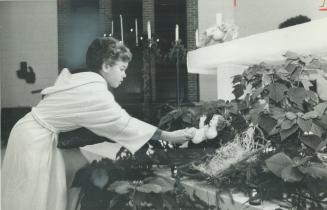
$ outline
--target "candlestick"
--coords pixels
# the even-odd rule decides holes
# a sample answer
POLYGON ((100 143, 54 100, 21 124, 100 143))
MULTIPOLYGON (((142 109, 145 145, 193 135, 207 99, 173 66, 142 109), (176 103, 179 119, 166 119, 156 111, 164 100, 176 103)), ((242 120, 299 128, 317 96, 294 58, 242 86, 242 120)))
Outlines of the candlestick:
POLYGON ((122 15, 120 15, 120 21, 121 35, 121 41, 123 42, 124 41, 123 36, 123 22, 122 15))
POLYGON ((147 24, 147 30, 148 38, 150 41, 151 37, 151 28, 150 21, 148 21, 147 24))
POLYGON ((178 42, 179 38, 179 26, 180 25, 176 24, 175 31, 175 41, 178 42))
POLYGON ((135 38, 136 42, 136 46, 138 46, 138 22, 136 18, 135 21, 135 32, 136 40, 135 38))
POLYGON ((111 36, 115 35, 114 34, 114 23, 112 19, 111 24, 111 36))
POLYGON ((196 47, 199 47, 199 33, 198 29, 196 29, 195 36, 195 41, 196 47))
POLYGON ((220 13, 216 13, 216 25, 219 26, 222 24, 222 14, 220 13))

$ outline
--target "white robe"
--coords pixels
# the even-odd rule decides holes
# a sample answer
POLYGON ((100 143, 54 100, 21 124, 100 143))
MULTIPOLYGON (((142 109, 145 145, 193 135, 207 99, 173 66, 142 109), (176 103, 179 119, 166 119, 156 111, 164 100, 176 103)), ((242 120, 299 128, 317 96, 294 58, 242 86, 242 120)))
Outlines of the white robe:
POLYGON ((111 92, 107 90, 107 84, 101 76, 95 73, 89 72, 72 74, 65 68, 59 76, 54 86, 47 88, 42 91, 45 97, 33 110, 15 124, 10 135, 2 167, 2 210, 66 210, 66 197, 67 191, 64 161, 60 150, 56 148, 58 133, 60 132, 73 130, 80 127, 85 127, 97 134, 111 139, 125 147, 133 153, 145 144, 152 136, 157 128, 151 125, 130 116, 117 104, 111 92))

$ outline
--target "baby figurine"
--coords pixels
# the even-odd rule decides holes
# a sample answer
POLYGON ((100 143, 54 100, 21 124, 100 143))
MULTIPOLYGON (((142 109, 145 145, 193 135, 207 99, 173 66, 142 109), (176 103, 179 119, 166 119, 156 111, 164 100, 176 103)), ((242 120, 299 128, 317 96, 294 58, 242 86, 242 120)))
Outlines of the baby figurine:
MULTIPOLYGON (((195 132, 193 139, 192 137, 192 142, 196 144, 198 144, 208 139, 213 139, 218 135, 217 131, 217 127, 218 129, 222 126, 218 126, 220 122, 224 123, 226 121, 225 120, 222 115, 214 114, 208 125, 205 125, 204 123, 207 118, 205 115, 201 116, 200 118, 199 125, 199 129, 192 130, 192 132, 195 132)), ((187 142, 180 146, 180 148, 187 148, 188 146, 188 142, 187 142)))

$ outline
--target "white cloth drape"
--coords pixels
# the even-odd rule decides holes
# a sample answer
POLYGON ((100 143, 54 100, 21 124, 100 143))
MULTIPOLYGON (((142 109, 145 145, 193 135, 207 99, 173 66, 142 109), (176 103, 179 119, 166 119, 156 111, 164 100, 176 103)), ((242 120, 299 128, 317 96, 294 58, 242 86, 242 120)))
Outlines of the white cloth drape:
POLYGON ((65 167, 61 151, 56 147, 58 133, 75 129, 81 127, 85 127, 91 130, 97 134, 111 139, 115 141, 128 149, 133 153, 146 143, 152 136, 157 128, 130 116, 116 103, 113 96, 107 89, 107 85, 104 79, 98 74, 89 72, 85 73, 72 74, 65 68, 59 76, 54 86, 46 89, 41 93, 46 96, 32 111, 19 121, 15 125, 11 132, 8 143, 3 163, 2 172, 2 210, 64 210, 66 207, 66 186, 65 167))

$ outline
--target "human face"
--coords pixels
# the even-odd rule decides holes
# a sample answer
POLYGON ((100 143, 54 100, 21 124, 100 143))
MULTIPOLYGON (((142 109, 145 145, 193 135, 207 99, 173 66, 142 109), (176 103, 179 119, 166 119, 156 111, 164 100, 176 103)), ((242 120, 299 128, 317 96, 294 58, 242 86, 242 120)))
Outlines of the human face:
POLYGON ((117 61, 114 65, 103 64, 101 74, 107 82, 111 88, 117 88, 123 81, 126 76, 126 74, 125 72, 128 66, 128 62, 121 61, 117 61))

